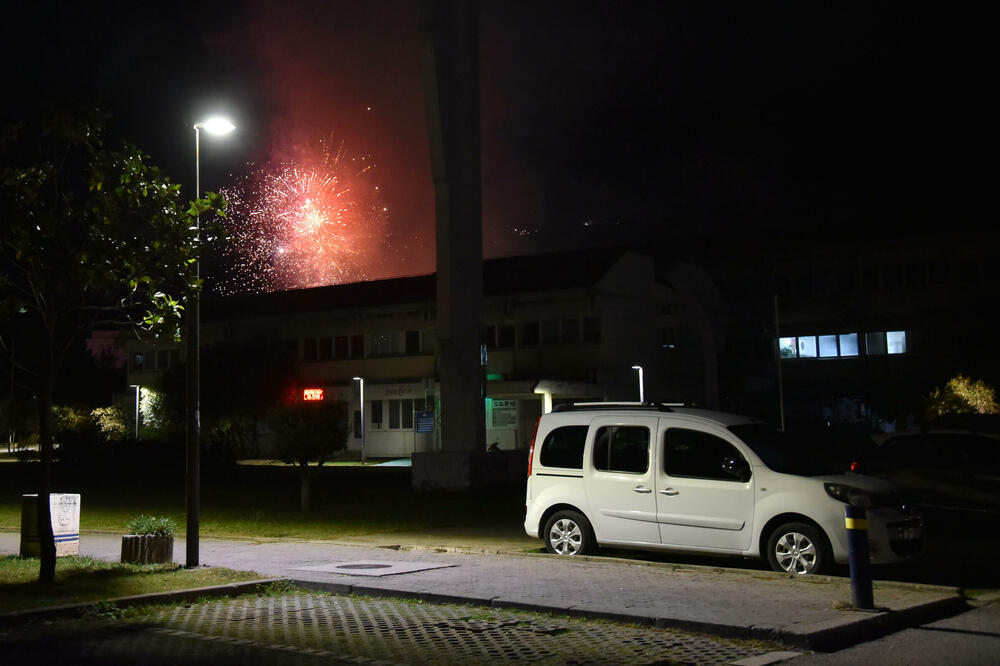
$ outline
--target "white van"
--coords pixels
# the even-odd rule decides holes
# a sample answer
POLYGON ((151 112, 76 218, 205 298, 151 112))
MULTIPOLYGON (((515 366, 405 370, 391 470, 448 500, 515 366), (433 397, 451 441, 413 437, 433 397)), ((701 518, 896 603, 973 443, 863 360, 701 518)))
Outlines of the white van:
POLYGON ((842 474, 826 467, 809 445, 752 418, 725 413, 650 403, 585 403, 563 406, 539 418, 529 455, 525 527, 528 536, 543 538, 548 552, 569 556, 591 552, 597 545, 753 557, 767 560, 775 570, 806 574, 822 572, 849 560, 844 509, 846 502, 866 506, 871 559, 874 564, 903 560, 923 550, 924 522, 907 508, 888 482, 854 473, 842 474))

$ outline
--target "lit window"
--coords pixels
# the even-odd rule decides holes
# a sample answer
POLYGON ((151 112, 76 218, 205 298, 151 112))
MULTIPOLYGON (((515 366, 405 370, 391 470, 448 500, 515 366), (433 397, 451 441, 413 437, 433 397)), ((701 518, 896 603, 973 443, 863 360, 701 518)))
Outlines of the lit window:
POLYGON ((320 388, 307 388, 303 390, 303 401, 322 401, 324 398, 324 389, 320 388))
POLYGON ((905 331, 889 331, 886 333, 887 343, 887 348, 888 354, 902 354, 906 352, 906 336, 905 331))
POLYGON ((817 345, 815 336, 804 336, 798 338, 798 354, 800 358, 813 358, 817 357, 817 345))
POLYGON ((840 356, 845 357, 859 356, 858 333, 851 333, 849 334, 839 334, 840 356))
POLYGON ((796 358, 797 340, 795 337, 783 337, 779 339, 779 349, 781 358, 796 358))
POLYGON ((837 342, 837 335, 823 335, 818 336, 819 344, 819 356, 825 358, 836 357, 838 353, 837 342))

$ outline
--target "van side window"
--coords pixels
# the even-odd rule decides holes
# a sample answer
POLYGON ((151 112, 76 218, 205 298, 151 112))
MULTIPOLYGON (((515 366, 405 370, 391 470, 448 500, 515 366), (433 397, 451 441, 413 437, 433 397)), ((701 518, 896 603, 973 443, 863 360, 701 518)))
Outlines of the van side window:
POLYGON ((582 469, 584 446, 589 426, 583 425, 581 426, 565 426, 557 428, 548 434, 542 444, 539 461, 542 466, 578 469, 582 469))
POLYGON ((668 476, 698 478, 727 481, 747 482, 750 477, 750 466, 736 447, 719 437, 702 431, 678 428, 671 428, 666 431, 664 449, 664 470, 668 476))
POLYGON ((649 462, 649 428, 634 426, 608 426, 599 429, 595 439, 593 460, 595 468, 599 470, 642 474, 647 471, 649 462))

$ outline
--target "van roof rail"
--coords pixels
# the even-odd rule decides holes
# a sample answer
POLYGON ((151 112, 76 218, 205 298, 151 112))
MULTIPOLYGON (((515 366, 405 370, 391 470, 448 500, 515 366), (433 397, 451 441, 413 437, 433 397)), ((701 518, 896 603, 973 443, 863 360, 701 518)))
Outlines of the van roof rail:
POLYGON ((665 412, 673 412, 672 407, 683 407, 684 403, 637 402, 581 402, 579 403, 573 403, 561 404, 554 407, 552 411, 559 412, 593 410, 597 410, 601 409, 612 410, 632 409, 665 412))

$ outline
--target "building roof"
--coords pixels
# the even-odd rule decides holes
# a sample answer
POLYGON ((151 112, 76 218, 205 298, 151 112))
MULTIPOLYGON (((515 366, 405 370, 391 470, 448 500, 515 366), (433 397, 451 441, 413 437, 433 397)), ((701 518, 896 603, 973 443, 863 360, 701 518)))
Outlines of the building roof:
MULTIPOLYGON (((204 322, 257 315, 282 315, 329 310, 344 310, 414 303, 427 303, 436 301, 436 273, 286 291, 222 296, 210 295, 203 298, 201 316, 204 322)), ((484 295, 488 297, 506 294, 589 287, 597 283, 623 255, 625 250, 601 248, 588 250, 530 255, 483 260, 484 295)))

